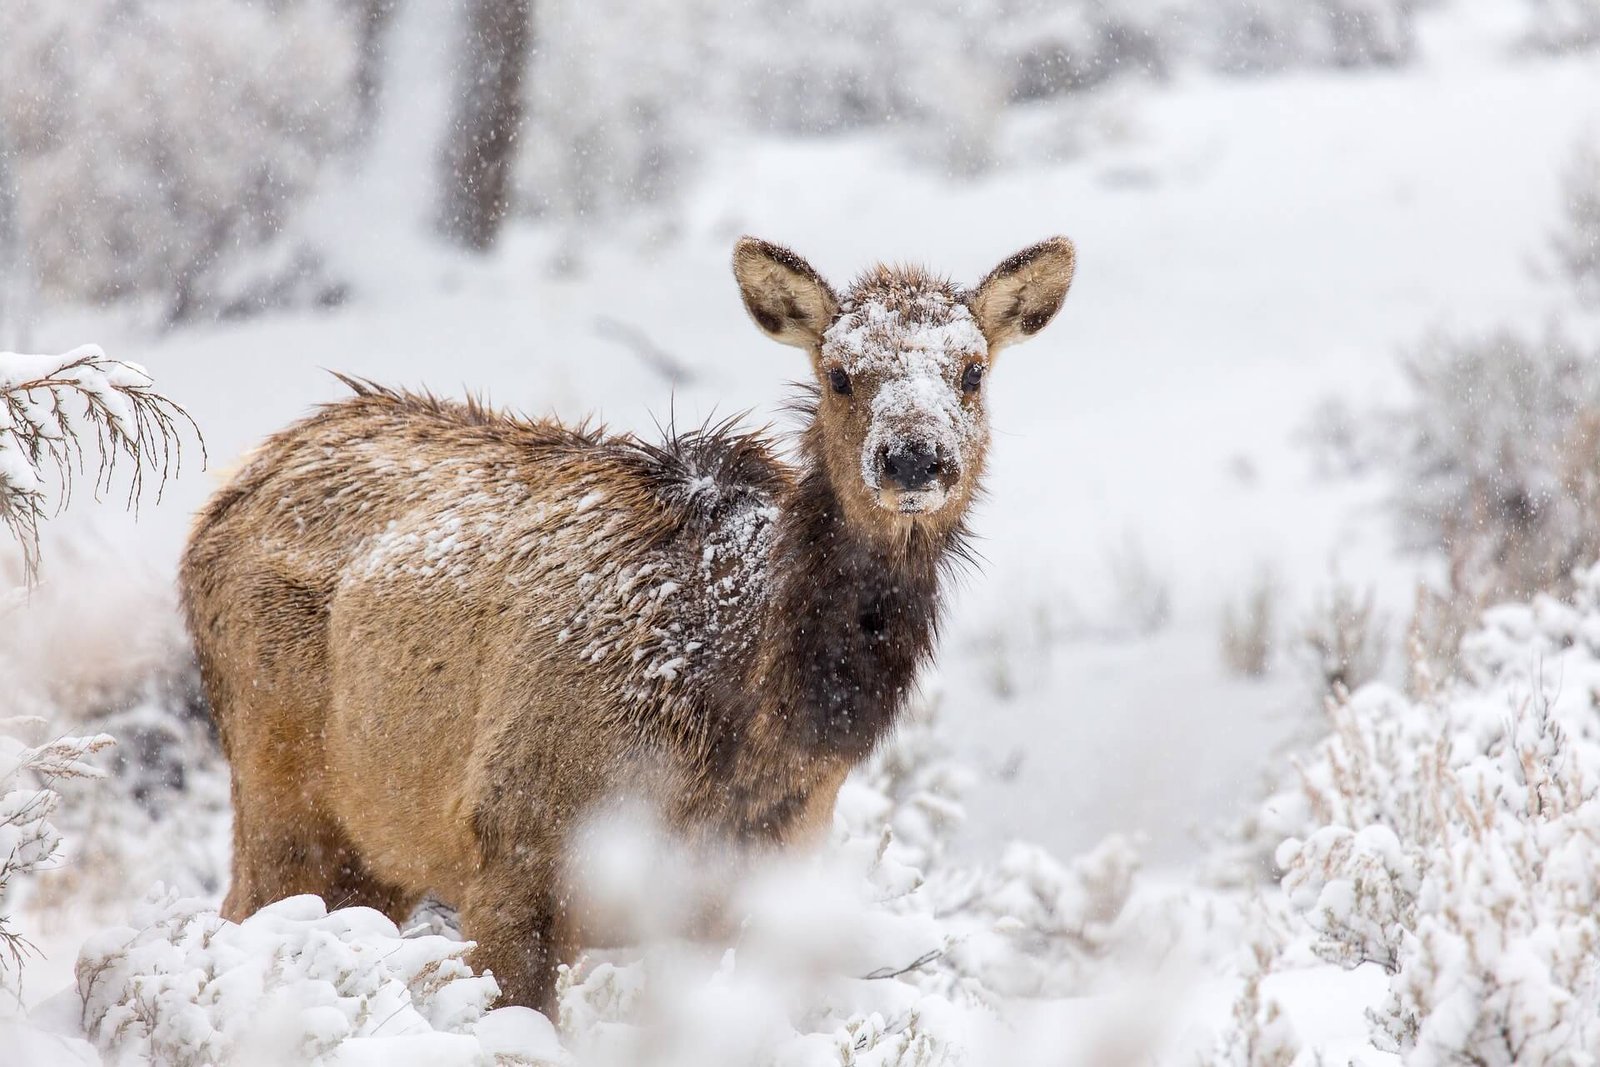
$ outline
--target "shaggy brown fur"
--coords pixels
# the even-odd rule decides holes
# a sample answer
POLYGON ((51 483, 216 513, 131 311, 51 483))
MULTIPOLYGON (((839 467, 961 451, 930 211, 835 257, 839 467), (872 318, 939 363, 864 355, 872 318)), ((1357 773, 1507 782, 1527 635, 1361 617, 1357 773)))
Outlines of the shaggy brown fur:
MULTIPOLYGON (((370 905, 401 919, 427 891, 457 904, 478 965, 492 969, 509 1001, 548 1007, 554 967, 584 935, 566 875, 570 834, 583 820, 626 793, 648 800, 685 840, 783 847, 823 833, 842 779, 891 726, 935 638, 941 570, 962 555, 962 517, 982 465, 981 433, 941 460, 941 506, 926 492, 867 485, 862 467, 874 396, 895 374, 861 364, 851 395, 838 394, 832 374, 854 358, 833 326, 876 315, 857 335, 896 348, 894 321, 945 317, 957 337, 974 322, 988 343, 958 357, 986 365, 995 349, 1055 312, 1071 275, 1071 245, 1048 241, 1019 270, 1053 258, 1046 285, 1002 270, 969 295, 916 271, 880 269, 863 277, 842 301, 794 254, 747 238, 736 251, 736 270, 750 314, 767 333, 809 349, 822 384, 803 435, 799 470, 781 464, 763 438, 718 425, 653 444, 346 380, 356 394, 271 437, 200 513, 180 570, 184 604, 234 780, 234 874, 223 914, 236 920, 287 894, 319 893, 333 905, 370 905)), ((949 384, 964 419, 982 424, 981 398, 958 379, 949 384)))

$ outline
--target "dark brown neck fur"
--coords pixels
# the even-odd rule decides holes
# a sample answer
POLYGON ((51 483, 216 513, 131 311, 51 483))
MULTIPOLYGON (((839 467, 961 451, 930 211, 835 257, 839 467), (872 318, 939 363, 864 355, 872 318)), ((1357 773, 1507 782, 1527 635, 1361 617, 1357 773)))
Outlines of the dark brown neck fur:
POLYGON ((968 559, 964 526, 959 520, 936 527, 921 521, 908 525, 902 536, 886 537, 882 529, 863 529, 851 522, 811 434, 807 434, 801 477, 784 504, 771 565, 778 579, 766 612, 768 658, 764 694, 788 719, 781 725, 788 741, 808 754, 858 761, 889 731, 906 701, 917 672, 933 651, 939 623, 941 579, 951 563, 968 559))

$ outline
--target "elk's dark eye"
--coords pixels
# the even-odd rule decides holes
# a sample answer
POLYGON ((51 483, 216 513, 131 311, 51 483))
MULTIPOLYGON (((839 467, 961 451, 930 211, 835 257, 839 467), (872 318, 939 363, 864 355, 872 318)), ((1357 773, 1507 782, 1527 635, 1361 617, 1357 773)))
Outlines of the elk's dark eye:
POLYGON ((974 363, 967 367, 962 380, 962 388, 964 392, 969 394, 974 393, 979 389, 983 377, 984 369, 981 364, 974 363))
POLYGON ((849 375, 840 367, 834 367, 829 372, 828 376, 830 385, 834 392, 840 395, 850 395, 852 391, 852 386, 849 375))

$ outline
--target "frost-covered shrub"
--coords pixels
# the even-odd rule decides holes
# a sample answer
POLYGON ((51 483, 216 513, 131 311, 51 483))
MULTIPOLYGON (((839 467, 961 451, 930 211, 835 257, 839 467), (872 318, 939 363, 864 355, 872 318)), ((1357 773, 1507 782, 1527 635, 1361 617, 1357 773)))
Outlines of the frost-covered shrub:
MULTIPOLYGON (((827 132, 878 125, 903 116, 914 106, 907 91, 908 65, 919 58, 904 47, 901 25, 909 19, 885 5, 863 5, 846 0, 811 0, 797 4, 774 0, 762 0, 747 7, 742 16, 720 21, 721 57, 730 65, 726 76, 739 83, 726 86, 743 108, 743 118, 753 126, 784 132, 827 132)), ((935 0, 916 14, 944 37, 940 52, 948 56, 961 37, 960 10, 945 0, 935 0)), ((919 31, 926 40, 930 29, 919 31)))
POLYGON ((1408 631, 1412 668, 1443 676, 1453 671, 1457 643, 1483 609, 1502 600, 1567 590, 1574 567, 1600 556, 1600 357, 1554 327, 1535 337, 1506 329, 1475 337, 1431 336, 1401 359, 1410 394, 1398 405, 1359 414, 1331 401, 1321 407, 1305 433, 1320 471, 1355 475, 1374 469, 1385 471, 1393 489, 1390 498, 1407 548, 1439 555, 1446 564, 1446 582, 1420 587, 1408 631))
POLYGON ((1169 66, 1178 0, 999 0, 976 5, 960 0, 926 0, 913 11, 846 0, 759 0, 734 6, 698 0, 625 4, 615 0, 554 0, 534 7, 540 48, 529 72, 531 91, 517 183, 528 206, 565 219, 599 219, 633 206, 667 202, 699 163, 706 140, 731 126, 758 133, 825 134, 890 126, 912 154, 959 175, 978 172, 993 163, 995 138, 1006 103, 1054 97, 1139 72, 1161 74, 1169 66))
MULTIPOLYGON (((845 784, 830 843, 821 855, 753 865, 721 906, 725 936, 684 938, 666 924, 632 947, 588 951, 560 978, 559 1047, 549 1028, 522 1008, 484 1012, 495 990, 491 978, 472 976, 463 958, 468 945, 415 928, 404 935, 367 909, 328 912, 312 897, 284 901, 239 924, 223 922, 210 907, 168 894, 141 908, 129 926, 97 935, 85 945, 77 970, 85 1033, 111 1062, 224 1062, 243 1049, 294 1062, 390 1063, 403 1054, 430 1063, 692 1064, 701 1067, 977 1064, 1017 1061, 991 1043, 1018 998, 1085 994, 1117 967, 1144 971, 1188 936, 1170 900, 1139 890, 1135 851, 1118 838, 1067 864, 1032 846, 1013 845, 994 863, 958 861, 951 846, 971 779, 927 722, 915 721, 845 784)), ((673 902, 680 888, 705 886, 706 872, 668 847, 651 851, 632 839, 619 867, 632 903, 693 919, 673 902)))
POLYGON ((1223 606, 1220 625, 1220 648, 1223 662, 1232 672, 1248 677, 1261 677, 1269 671, 1277 640, 1278 602, 1281 592, 1277 579, 1269 567, 1264 565, 1258 568, 1250 583, 1236 599, 1223 606))
POLYGON ((222 301, 213 286, 232 258, 273 238, 345 137, 354 116, 357 44, 347 5, 335 0, 216 0, 200 9, 185 0, 75 0, 8 0, 0 9, 0 114, 5 116, 19 197, 21 231, 34 270, 45 287, 96 301, 153 293, 176 321, 222 301))
MULTIPOLYGON (((6 907, 19 878, 53 866, 62 852, 62 834, 51 821, 61 797, 54 786, 62 780, 98 778, 104 773, 87 760, 114 743, 109 736, 57 737, 31 746, 13 734, 28 731, 39 733, 45 725, 38 720, 0 719, 0 908, 6 907)), ((28 942, 10 926, 10 916, 0 911, 0 996, 18 996, 20 969, 28 942)))
POLYGON ((1318 695, 1341 689, 1353 689, 1376 679, 1382 670, 1387 653, 1387 627, 1385 618, 1376 605, 1376 593, 1371 587, 1361 594, 1345 581, 1335 578, 1331 586, 1317 595, 1299 630, 1299 650, 1311 670, 1318 695))
POLYGON ((463 959, 471 945, 436 935, 403 937, 393 923, 369 908, 328 911, 316 897, 295 897, 272 904, 238 924, 225 921, 206 903, 165 893, 137 908, 131 926, 98 932, 82 948, 76 970, 84 1031, 111 1064, 269 1062, 316 1064, 390 1064, 399 1055, 439 1065, 566 1063, 550 1023, 535 1011, 515 1007, 488 1010, 499 991, 491 977, 475 975, 463 959))
POLYGON ((1324 63, 1341 67, 1396 66, 1406 63, 1414 56, 1415 42, 1412 15, 1416 0, 1315 0, 1319 15, 1318 54, 1324 63))
POLYGON ((1410 61, 1414 50, 1411 0, 1224 0, 1195 5, 1192 13, 1209 65, 1225 72, 1251 74, 1272 72, 1298 66, 1394 66, 1410 61))
POLYGON ((551 0, 534 5, 535 38, 552 44, 539 50, 528 74, 532 93, 520 156, 522 171, 518 180, 535 209, 565 219, 602 220, 631 205, 660 203, 675 194, 695 163, 706 65, 708 19, 706 5, 658 0, 639 4, 616 0, 551 0))
POLYGON ((1408 540, 1415 548, 1443 549, 1449 558, 1452 595, 1470 607, 1558 587, 1575 566, 1600 554, 1600 498, 1587 491, 1600 456, 1600 359, 1556 331, 1533 339, 1503 330, 1477 339, 1432 338, 1404 361, 1413 396, 1409 405, 1392 416, 1399 446, 1396 462, 1396 502, 1408 540))
POLYGON ((1600 1055, 1600 973, 1593 962, 1600 945, 1600 792, 1600 714, 1600 566, 1579 572, 1571 604, 1547 596, 1495 609, 1461 645, 1462 678, 1416 701, 1373 685, 1332 706, 1333 732, 1299 763, 1299 781, 1268 802, 1264 817, 1290 835, 1278 852, 1285 892, 1316 933, 1319 954, 1346 965, 1375 961, 1391 973, 1388 999, 1371 1016, 1375 1041, 1413 1064, 1572 1065, 1600 1055))
MULTIPOLYGON (((1600 304, 1600 134, 1594 139, 1580 142, 1564 172, 1562 186, 1565 202, 1562 229, 1554 235, 1555 249, 1562 268, 1581 299, 1589 304, 1600 304)), ((1600 40, 1600 1, 1593 4, 1596 40, 1600 40)))
POLYGON ((142 890, 158 881, 186 894, 217 896, 226 889, 230 803, 228 771, 205 706, 197 700, 190 672, 145 679, 141 689, 106 708, 56 709, 56 721, 72 723, 72 729, 97 728, 119 739, 107 776, 82 790, 58 820, 70 841, 71 866, 40 881, 29 903, 34 910, 113 916, 126 906, 129 886, 142 890))
POLYGON ((1540 50, 1558 52, 1587 48, 1600 42, 1600 3, 1595 0, 1528 0, 1529 14, 1526 38, 1529 45, 1540 50))
POLYGON ((1165 75, 1171 62, 1174 45, 1171 31, 1179 6, 1170 0, 1082 0, 1076 3, 1047 3, 1042 0, 999 0, 983 25, 988 36, 983 52, 1007 80, 1008 98, 1014 101, 1046 99, 1095 86, 1121 74, 1165 75))
POLYGON ((1229 1024, 1219 1036, 1215 1047, 1203 1061, 1205 1067, 1291 1067, 1301 1047, 1293 1027, 1279 1002, 1264 993, 1261 983, 1273 968, 1277 948, 1258 932, 1248 947, 1249 955, 1241 991, 1234 1004, 1229 1024))
MULTIPOLYGON (((561 986, 561 1033, 582 1063, 741 1065, 755 1062, 814 1065, 1006 1062, 1006 1056, 970 1044, 980 1025, 1007 1010, 1008 998, 1082 994, 1108 966, 1153 958, 1179 940, 1174 917, 1160 902, 1134 899, 1135 856, 1128 843, 1117 838, 1067 865, 1031 846, 1014 845, 993 865, 969 866, 952 860, 948 841, 963 817, 960 797, 970 779, 927 726, 909 725, 893 745, 849 781, 841 794, 833 844, 820 864, 784 865, 754 874, 732 904, 740 935, 731 949, 666 941, 626 951, 592 952, 564 974, 561 986)), ((654 885, 662 885, 663 871, 653 867, 654 885)))
MULTIPOLYGON (((145 886, 158 879, 192 893, 221 891, 226 864, 227 777, 167 571, 133 557, 126 546, 82 524, 63 523, 46 532, 42 546, 49 563, 44 581, 33 587, 6 618, 0 609, 0 714, 35 715, 63 734, 108 733, 120 742, 105 763, 107 776, 81 788, 56 820, 68 838, 72 863, 36 883, 28 896, 29 908, 78 913, 126 906, 128 885, 145 886)), ((0 544, 0 585, 9 574, 21 582, 21 552, 0 544)))

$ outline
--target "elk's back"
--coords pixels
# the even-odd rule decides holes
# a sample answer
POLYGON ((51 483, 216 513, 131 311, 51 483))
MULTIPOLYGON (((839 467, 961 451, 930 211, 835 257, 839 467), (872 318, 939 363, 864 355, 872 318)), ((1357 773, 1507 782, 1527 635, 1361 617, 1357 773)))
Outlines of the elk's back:
POLYGON ((659 446, 358 384, 357 394, 270 438, 198 517, 182 566, 183 597, 203 676, 237 778, 306 797, 333 811, 355 838, 408 881, 436 882, 469 858, 448 852, 489 803, 527 806, 530 834, 616 785, 611 779, 652 751, 707 742, 719 697, 741 683, 751 663, 777 501, 790 477, 759 438, 717 430, 678 436, 659 446))

